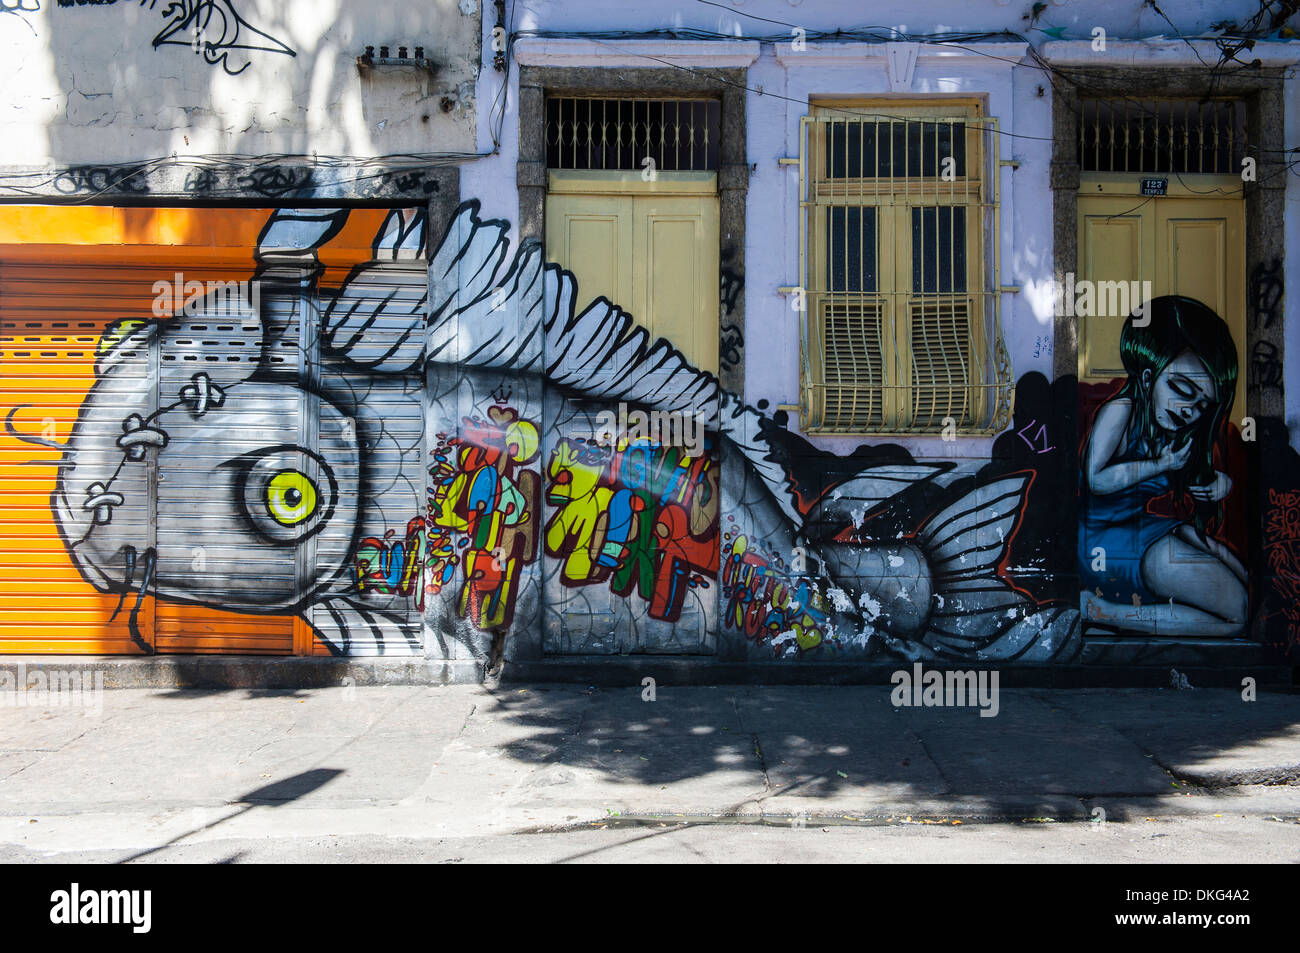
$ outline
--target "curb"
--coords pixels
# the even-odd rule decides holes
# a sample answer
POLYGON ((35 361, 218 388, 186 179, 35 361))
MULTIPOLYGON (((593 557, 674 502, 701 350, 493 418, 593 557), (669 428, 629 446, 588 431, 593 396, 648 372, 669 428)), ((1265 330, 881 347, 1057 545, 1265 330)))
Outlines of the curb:
POLYGON ((0 672, 23 670, 28 677, 38 671, 94 678, 102 673, 103 689, 250 689, 281 690, 351 686, 408 686, 482 683, 485 663, 477 660, 433 660, 422 658, 360 658, 233 656, 8 656, 0 659, 0 672))

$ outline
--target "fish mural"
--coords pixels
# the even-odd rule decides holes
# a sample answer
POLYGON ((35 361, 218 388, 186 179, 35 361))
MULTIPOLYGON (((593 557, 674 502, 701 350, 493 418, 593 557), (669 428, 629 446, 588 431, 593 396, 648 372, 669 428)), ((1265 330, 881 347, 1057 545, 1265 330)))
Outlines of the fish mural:
POLYGON ((375 241, 373 262, 356 267, 339 289, 320 293, 323 309, 315 326, 308 293, 321 272, 314 250, 343 226, 346 210, 282 210, 272 215, 258 240, 254 296, 231 295, 226 288, 191 301, 170 319, 118 321, 103 334, 98 347, 94 382, 66 446, 51 504, 62 536, 80 574, 100 591, 117 594, 129 610, 132 637, 147 650, 137 622, 144 596, 250 614, 313 613, 317 635, 337 654, 420 650, 419 619, 397 610, 406 597, 350 573, 364 528, 391 525, 390 511, 423 514, 420 472, 419 421, 423 315, 426 304, 423 211, 393 211, 375 241), (416 422, 414 446, 402 446, 390 423, 402 405, 416 422), (320 363, 296 360, 303 334, 320 334, 320 363), (310 440, 301 440, 299 418, 310 402, 319 424, 310 440), (150 352, 159 354, 156 389, 140 377, 150 352), (182 538, 167 540, 163 526, 183 520, 182 538), (154 506, 158 512, 158 542, 146 539, 154 506), (311 559, 299 557, 310 544, 311 559))
POLYGON ((1078 601, 1033 594, 1008 565, 1036 477, 1033 467, 990 474, 976 465, 918 461, 897 447, 838 457, 818 451, 773 416, 745 403, 607 299, 584 302, 572 274, 544 261, 541 243, 526 240, 511 255, 507 222, 483 219, 474 201, 463 203, 436 249, 425 255, 427 222, 423 211, 395 210, 373 241, 373 260, 356 266, 338 287, 324 287, 317 250, 347 222, 347 209, 282 209, 271 214, 257 243, 256 301, 199 298, 168 319, 119 321, 99 340, 94 379, 63 453, 51 506, 68 551, 83 579, 116 598, 142 648, 138 617, 144 596, 246 614, 296 614, 309 621, 321 642, 336 654, 481 654, 476 631, 500 636, 539 623, 583 646, 609 651, 604 631, 626 625, 660 627, 670 651, 677 633, 731 634, 752 658, 843 657, 1042 662, 1074 660, 1081 647, 1078 601), (612 445, 588 444, 595 416, 618 405, 706 422, 706 439, 690 454, 659 440, 613 433, 612 445), (156 388, 141 386, 140 362, 150 354, 160 370, 156 388), (147 531, 153 506, 159 515, 156 539, 147 531))

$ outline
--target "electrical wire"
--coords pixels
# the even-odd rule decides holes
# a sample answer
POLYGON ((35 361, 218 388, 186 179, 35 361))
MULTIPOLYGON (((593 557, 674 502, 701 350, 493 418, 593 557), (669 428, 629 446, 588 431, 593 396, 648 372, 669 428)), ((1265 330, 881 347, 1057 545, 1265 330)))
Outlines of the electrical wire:
MULTIPOLYGON (((257 155, 230 153, 187 156, 174 155, 117 163, 84 163, 64 169, 0 173, 0 198, 18 196, 52 199, 48 189, 64 178, 78 174, 79 169, 92 170, 96 177, 103 176, 108 184, 88 192, 68 193, 67 205, 85 204, 110 193, 120 195, 120 184, 163 168, 190 168, 245 178, 262 169, 280 167, 311 169, 355 169, 378 165, 383 168, 346 178, 334 179, 321 185, 336 188, 386 176, 453 166, 499 154, 506 107, 505 93, 508 88, 514 39, 512 35, 507 45, 502 83, 492 107, 497 113, 495 123, 489 118, 493 148, 487 152, 391 153, 375 156, 350 156, 297 153, 266 153, 257 155)), ((235 195, 247 198, 249 189, 241 187, 202 189, 201 198, 235 195)), ((510 25, 513 29, 517 1, 511 4, 510 25)), ((288 187, 283 194, 299 191, 288 187)), ((162 197, 173 198, 173 193, 164 193, 162 197)), ((267 198, 278 198, 272 190, 267 198)))
MULTIPOLYGON (((685 66, 659 57, 614 45, 620 40, 676 38, 736 41, 736 35, 692 28, 642 31, 576 31, 514 30, 518 1, 510 3, 505 61, 500 84, 490 108, 489 128, 494 148, 487 152, 393 153, 377 156, 348 156, 289 153, 168 156, 130 162, 82 165, 109 183, 88 193, 70 193, 67 204, 80 204, 119 190, 122 183, 164 167, 192 168, 244 178, 263 169, 294 163, 293 168, 361 169, 380 164, 383 168, 323 183, 333 188, 394 174, 447 167, 499 154, 506 113, 515 42, 523 37, 588 39, 635 56, 751 93, 806 106, 806 101, 746 85, 701 68, 685 66)), ((830 31, 804 31, 803 39, 809 42, 859 40, 879 42, 899 39, 951 46, 964 51, 1044 72, 1058 92, 1057 79, 1079 92, 1091 91, 1103 98, 1128 102, 1147 115, 1159 118, 1143 100, 1115 94, 1087 82, 1086 73, 1077 76, 1047 61, 1025 35, 1007 30, 998 31, 909 34, 883 24, 830 31), (971 44, 998 39, 1025 43, 1030 62, 996 55, 971 44)), ((51 198, 48 188, 77 171, 77 168, 0 174, 0 194, 51 198)), ((908 117, 825 104, 827 111, 850 117, 904 120, 908 117)), ((713 0, 696 1, 756 20, 801 30, 796 24, 735 10, 713 0)), ((1032 135, 988 128, 1006 138, 1077 145, 1061 137, 1032 135)), ((1208 39, 1253 38, 1265 10, 1260 10, 1247 33, 1230 32, 1208 39)), ((1180 35, 1217 82, 1228 58, 1210 68, 1187 36, 1180 35)), ((204 189, 201 196, 248 195, 247 187, 204 189)), ((1248 143, 1245 147, 1256 154, 1299 155, 1300 147, 1265 150, 1248 143)), ((748 42, 773 43, 789 41, 788 34, 746 37, 748 42)), ((1084 113, 1065 96, 1057 99, 1081 121, 1084 113)), ((1178 28, 1153 2, 1147 2, 1177 32, 1178 28)), ((1276 174, 1287 171, 1297 175, 1295 158, 1276 174)), ((1219 187, 1198 194, 1229 193, 1219 187)), ((1172 173, 1186 186, 1179 171, 1172 173)))
MULTIPOLYGON (((974 33, 904 34, 890 27, 863 27, 830 31, 807 31, 804 40, 811 42, 828 38, 873 40, 877 42, 888 39, 868 32, 879 29, 888 30, 892 37, 903 37, 907 40, 947 45, 1008 63, 1037 69, 1068 84, 1077 90, 1093 92, 1096 97, 1129 102, 1148 117, 1158 119, 1158 114, 1149 108, 1146 101, 1114 93, 1067 72, 1045 60, 1026 36, 1009 31, 974 33), (966 40, 1015 39, 1025 44, 1032 63, 999 56, 964 44, 966 40)), ((701 68, 682 65, 650 54, 614 45, 611 40, 682 38, 736 41, 736 35, 690 28, 648 31, 555 31, 529 30, 520 32, 520 37, 588 39, 626 54, 710 79, 723 85, 805 106, 806 101, 739 83, 701 68)), ((842 107, 822 103, 824 110, 849 117, 899 119, 907 118, 876 110, 870 111, 842 107)), ((1021 139, 1077 145, 1063 137, 1029 135, 998 128, 995 133, 1010 139, 1021 139)), ((749 42, 789 42, 789 35, 744 38, 749 42)), ((1259 153, 1269 152, 1290 155, 1300 151, 1300 147, 1275 150, 1265 150, 1245 144, 1259 153)), ((1082 121, 1084 114, 1066 99, 1061 103, 1082 121)), ((746 17, 784 25, 794 25, 734 10, 746 17)), ((709 0, 696 0, 710 6, 722 6, 709 0)))

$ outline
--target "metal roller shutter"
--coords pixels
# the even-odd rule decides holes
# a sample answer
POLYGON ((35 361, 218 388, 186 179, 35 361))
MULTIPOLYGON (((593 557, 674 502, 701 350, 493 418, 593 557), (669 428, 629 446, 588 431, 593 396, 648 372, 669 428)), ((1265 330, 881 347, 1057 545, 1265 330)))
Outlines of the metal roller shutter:
POLYGON ((255 241, 272 210, 26 209, 26 214, 0 209, 0 411, 8 420, 0 444, 0 652, 124 653, 145 652, 420 654, 424 527, 423 418, 419 372, 426 279, 423 259, 377 261, 371 242, 396 216, 383 209, 351 212, 334 247, 321 246, 321 268, 306 260, 278 262, 234 295, 221 284, 251 279, 255 241), (158 282, 197 283, 208 292, 189 308, 156 321, 158 282), (44 239, 46 234, 74 236, 63 246, 44 239))
MULTIPOLYGON (((77 539, 64 540, 50 511, 65 443, 71 438, 84 399, 95 381, 96 352, 105 329, 121 315, 150 311, 152 275, 128 266, 86 262, 75 278, 63 265, 5 262, 0 271, 0 398, 7 421, 0 461, 0 648, 6 652, 59 651, 93 653, 143 652, 152 644, 152 600, 135 611, 136 637, 130 632, 134 593, 103 591, 88 583, 68 556, 85 544, 77 539)), ((140 540, 139 554, 148 549, 153 507, 149 480, 139 471, 125 473, 114 490, 123 498, 113 515, 124 535, 140 540)), ((138 394, 152 394, 149 349, 125 347, 114 356, 118 371, 104 395, 107 402, 125 406, 138 394)), ((110 424, 82 420, 80 431, 108 450, 88 450, 82 462, 92 468, 98 455, 122 456, 110 424)))
MULTIPOLYGON (((427 262, 420 260, 375 260, 355 269, 339 289, 322 292, 321 393, 356 422, 357 435, 366 463, 356 482, 340 486, 340 492, 359 500, 358 525, 365 528, 350 558, 355 589, 349 600, 353 611, 328 603, 317 604, 310 619, 317 630, 352 655, 422 654, 421 633, 424 590, 423 571, 426 544, 422 355, 427 292, 427 262), (378 628, 384 636, 378 640, 371 634, 378 628), (395 373, 403 368, 414 368, 414 373, 395 373)), ((337 546, 322 538, 316 547, 317 571, 323 571, 340 557, 337 546)), ((330 425, 322 414, 321 437, 324 441, 330 425)))

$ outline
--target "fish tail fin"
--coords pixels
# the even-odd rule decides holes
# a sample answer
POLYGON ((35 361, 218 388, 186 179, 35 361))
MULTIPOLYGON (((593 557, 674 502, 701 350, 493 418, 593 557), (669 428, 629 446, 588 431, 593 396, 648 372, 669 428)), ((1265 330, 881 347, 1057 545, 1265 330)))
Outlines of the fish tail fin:
POLYGON ((1014 475, 977 487, 937 514, 924 528, 919 538, 933 574, 933 606, 920 641, 939 659, 990 662, 1016 660, 1022 662, 1066 661, 1076 657, 1082 645, 1078 606, 1042 605, 1004 580, 998 572, 1025 504, 1030 476, 1014 475))
POLYGON ((975 488, 943 510, 927 523, 919 538, 936 577, 957 580, 996 575, 997 566, 1005 553, 1024 504, 1030 479, 1027 475, 1004 478, 975 488))

